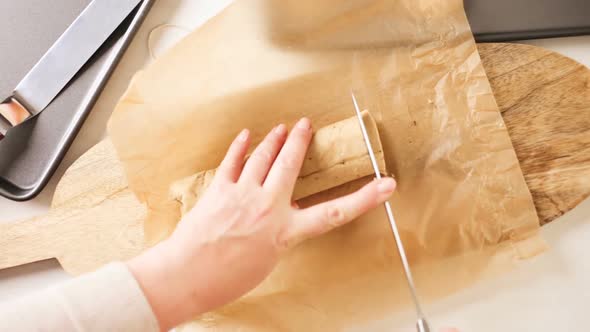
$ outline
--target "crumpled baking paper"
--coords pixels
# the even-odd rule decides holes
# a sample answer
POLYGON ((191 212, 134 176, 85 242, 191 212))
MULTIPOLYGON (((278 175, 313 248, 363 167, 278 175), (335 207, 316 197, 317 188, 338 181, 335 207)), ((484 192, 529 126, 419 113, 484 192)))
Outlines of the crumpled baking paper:
MULTIPOLYGON (((151 212, 145 228, 150 244, 169 236, 180 216, 180 205, 168 196, 170 184, 193 173, 217 167, 232 139, 243 128, 250 128, 256 142, 279 122, 292 124, 303 115, 311 118, 316 129, 354 115, 349 91, 354 91, 362 108, 370 111, 377 121, 388 168, 398 180, 398 188, 391 201, 421 297, 426 300, 450 294, 487 275, 543 250, 538 219, 509 137, 488 83, 460 0, 239 0, 194 32, 143 71, 138 73, 114 112, 108 130, 126 171, 131 188, 151 212)), ((384 210, 378 208, 348 226, 317 239, 306 242, 287 254, 269 278, 259 287, 235 303, 200 318, 191 328, 220 331, 336 331, 378 320, 407 307, 409 296, 384 210)), ((310 204, 343 194, 371 179, 363 179, 305 199, 301 204, 310 204)))

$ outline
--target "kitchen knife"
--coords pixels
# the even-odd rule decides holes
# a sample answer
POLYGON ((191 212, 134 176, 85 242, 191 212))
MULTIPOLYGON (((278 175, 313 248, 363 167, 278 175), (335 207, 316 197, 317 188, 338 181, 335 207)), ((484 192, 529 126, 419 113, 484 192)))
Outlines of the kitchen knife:
MULTIPOLYGON (((430 328, 428 324, 420 304, 408 260, 399 232, 389 201, 385 201, 384 205, 386 212, 395 240, 397 248, 403 267, 405 275, 416 310, 418 318, 416 326, 418 332, 430 332, 430 328)), ((381 175, 372 145, 356 99, 353 93, 351 91, 351 96, 360 127, 370 159, 372 165, 377 179, 381 179, 381 175)))
POLYGON ((0 104, 0 141, 4 138, 8 130, 19 125, 43 111, 56 97, 129 15, 143 0, 93 0, 59 38, 17 86, 11 95, 0 104))

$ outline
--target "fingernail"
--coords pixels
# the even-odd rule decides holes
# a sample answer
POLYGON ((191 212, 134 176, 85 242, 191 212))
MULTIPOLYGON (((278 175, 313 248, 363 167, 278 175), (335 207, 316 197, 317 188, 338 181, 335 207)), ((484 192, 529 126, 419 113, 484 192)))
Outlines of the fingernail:
POLYGON ((249 130, 247 129, 243 129, 238 136, 238 140, 242 142, 247 140, 249 135, 249 130))
POLYGON ((303 118, 299 120, 296 126, 298 128, 304 130, 309 130, 311 127, 311 123, 309 119, 307 118, 303 118))
POLYGON ((394 190, 396 185, 395 181, 391 178, 382 178, 377 185, 377 190, 381 193, 390 193, 394 190))
POLYGON ((284 135, 286 132, 286 126, 284 124, 280 124, 274 129, 274 133, 278 135, 284 135))

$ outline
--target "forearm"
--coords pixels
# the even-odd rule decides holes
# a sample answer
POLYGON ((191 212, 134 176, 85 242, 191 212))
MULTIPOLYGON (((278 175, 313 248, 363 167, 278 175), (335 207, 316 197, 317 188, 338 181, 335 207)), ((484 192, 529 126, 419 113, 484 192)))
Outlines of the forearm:
POLYGON ((143 331, 159 331, 158 325, 149 305, 132 275, 123 263, 116 263, 105 267, 99 271, 77 278, 65 283, 38 293, 33 294, 13 303, 0 304, 0 331, 143 331))
POLYGON ((166 331, 181 323, 199 310, 191 307, 192 302, 182 298, 184 296, 188 296, 190 292, 182 292, 181 288, 184 283, 179 282, 180 275, 176 272, 182 270, 179 265, 183 264, 175 255, 170 252, 171 246, 165 241, 131 260, 127 264, 131 272, 135 277, 152 309, 156 317, 162 331, 166 331))
POLYGON ((156 317, 162 331, 166 331, 199 315, 215 308, 223 304, 223 291, 215 289, 214 283, 209 279, 209 274, 205 271, 210 271, 213 264, 208 263, 208 257, 220 257, 208 253, 206 248, 194 250, 189 253, 180 251, 182 248, 169 240, 161 243, 129 261, 127 265, 140 286, 156 317), (187 258, 187 254, 198 257, 200 273, 182 273, 187 269, 187 265, 191 264, 191 260, 187 258))

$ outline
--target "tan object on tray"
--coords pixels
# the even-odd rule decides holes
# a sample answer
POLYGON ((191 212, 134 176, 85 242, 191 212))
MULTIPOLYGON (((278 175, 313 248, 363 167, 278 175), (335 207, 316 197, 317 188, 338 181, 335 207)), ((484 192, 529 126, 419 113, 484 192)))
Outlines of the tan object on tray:
MULTIPOLYGON (((351 117, 320 129, 314 134, 293 193, 293 200, 297 200, 344 184, 364 177, 374 173, 357 117, 351 117)), ((215 175, 215 170, 206 170, 174 183, 171 187, 171 197, 180 202, 183 215, 194 206, 199 197, 206 189, 215 175)), ((385 174, 386 170, 383 152, 375 121, 369 112, 363 110, 362 114, 370 139, 375 151, 380 170, 385 174)))
MULTIPOLYGON (((419 293, 428 297, 445 295, 497 268, 545 249, 538 235, 539 221, 511 142, 484 71, 460 0, 441 1, 385 0, 318 1, 304 0, 238 0, 137 75, 111 117, 109 132, 133 190, 150 211, 145 234, 154 242, 169 236, 180 216, 180 204, 168 198, 171 183, 200 171, 217 167, 233 137, 243 128, 249 128, 257 142, 278 122, 291 124, 304 115, 311 118, 316 128, 350 117, 354 111, 348 95, 353 88, 362 108, 369 110, 377 122, 388 168, 398 180, 398 189, 391 201, 415 276, 419 293)), ((200 327, 213 326, 221 331, 239 326, 244 330, 284 330, 331 331, 381 318, 406 304, 408 297, 392 238, 384 212, 379 208, 348 226, 299 246, 282 259, 277 270, 253 293, 200 321, 200 327)), ((345 193, 362 184, 362 180, 306 198, 302 204, 309 204, 345 193)))

